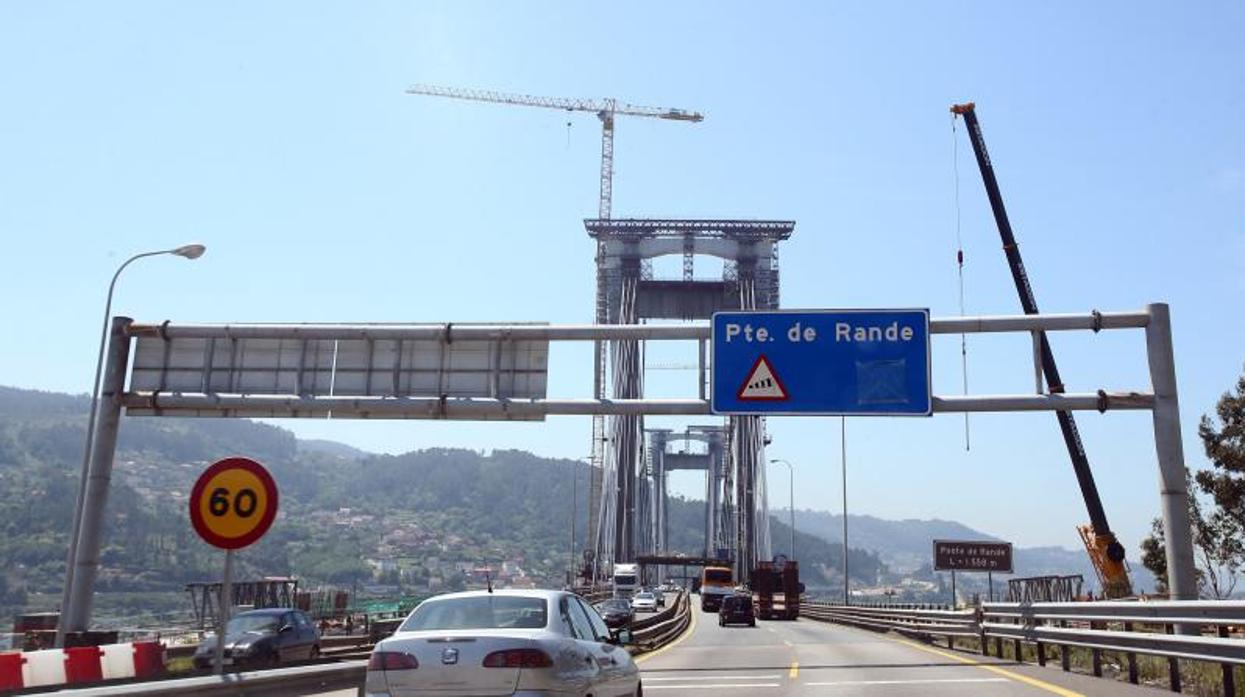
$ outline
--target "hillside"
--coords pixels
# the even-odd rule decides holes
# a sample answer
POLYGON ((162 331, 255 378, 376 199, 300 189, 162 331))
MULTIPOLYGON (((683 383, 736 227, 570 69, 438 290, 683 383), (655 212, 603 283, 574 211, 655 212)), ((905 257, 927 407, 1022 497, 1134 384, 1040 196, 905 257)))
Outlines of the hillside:
MULTIPOLYGON (((936 539, 963 540, 1000 540, 996 536, 973 529, 958 522, 938 519, 886 520, 867 515, 848 515, 850 545, 876 552, 882 562, 894 572, 929 577, 932 557, 932 542, 936 539)), ((1095 572, 1084 550, 1053 546, 1031 547, 1015 546, 1014 551, 1015 574, 1011 577, 1079 574, 1083 576, 1087 588, 1097 587, 1095 572)), ((842 515, 828 512, 796 509, 796 527, 827 540, 842 540, 842 515)), ((1151 590, 1155 587, 1154 579, 1138 560, 1138 552, 1129 550, 1132 559, 1131 570, 1136 588, 1151 590)), ((789 514, 788 508, 773 512, 776 517, 785 520, 789 514)), ((969 578, 967 587, 978 588, 980 579, 969 578)), ((995 582, 1005 582, 1007 576, 1003 576, 995 582)))
MULTIPOLYGON (((584 463, 543 458, 524 452, 432 449, 395 456, 374 455, 328 441, 299 441, 282 428, 236 419, 131 418, 123 420, 106 523, 103 563, 98 585, 101 594, 176 593, 188 582, 217 578, 222 555, 199 540, 187 521, 186 498, 192 482, 207 464, 224 456, 244 454, 265 463, 281 488, 281 510, 269 535, 237 556, 239 578, 293 574, 308 584, 379 585, 378 593, 409 593, 462 586, 465 571, 484 562, 504 570, 505 574, 539 584, 562 584, 568 561, 572 470, 578 475, 581 493, 588 474, 584 463)), ((63 574, 68 522, 72 519, 88 398, 0 387, 0 530, 0 613, 9 614, 19 608, 54 609, 63 574)), ((699 555, 703 548, 703 502, 675 499, 670 503, 672 551, 699 555)), ((803 559, 828 579, 834 579, 842 559, 839 545, 803 534, 798 541, 803 559)), ((870 582, 883 570, 875 555, 853 549, 852 575, 870 582)), ((580 546, 588 525, 583 505, 577 507, 580 546)), ((786 540, 785 529, 776 524, 775 535, 786 540)))

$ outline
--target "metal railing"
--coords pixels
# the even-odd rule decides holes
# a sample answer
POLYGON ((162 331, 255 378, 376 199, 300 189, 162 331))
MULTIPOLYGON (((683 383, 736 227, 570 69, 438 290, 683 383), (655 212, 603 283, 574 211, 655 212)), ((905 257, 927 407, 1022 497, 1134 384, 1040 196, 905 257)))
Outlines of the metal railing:
MULTIPOLYGON (((987 602, 978 607, 959 610, 887 606, 849 606, 821 603, 806 603, 801 614, 812 619, 929 638, 944 636, 952 649, 957 637, 975 638, 983 655, 990 655, 990 639, 994 639, 995 656, 1003 657, 1003 642, 1011 642, 1017 661, 1023 656, 1022 646, 1033 646, 1038 664, 1046 665, 1049 645, 1089 650, 1093 675, 1102 677, 1102 653, 1107 650, 1125 655, 1129 681, 1136 684, 1139 680, 1136 656, 1140 654, 1168 659, 1168 680, 1173 691, 1182 689, 1178 660, 1201 661, 1220 665, 1223 695, 1236 695, 1234 666, 1245 666, 1245 637, 1232 631, 1245 625, 1245 601, 1106 601, 1094 602, 1019 603, 987 602)), ((1064 670, 1070 670, 1068 651, 1061 651, 1060 660, 1064 670)))
MULTIPOLYGON (((177 695, 181 697, 224 697, 238 695, 253 697, 268 695, 296 695, 357 688, 361 691, 366 672, 366 660, 352 660, 333 663, 227 674, 222 676, 205 676, 99 686, 72 690, 64 693, 93 697, 110 697, 116 695, 177 695)), ((689 627, 691 607, 686 592, 680 592, 668 607, 657 613, 637 620, 627 627, 632 631, 632 643, 626 647, 633 654, 645 653, 665 645, 682 634, 689 627)), ((322 648, 370 647, 367 635, 322 637, 322 648)), ((585 595, 602 599, 610 594, 585 595)), ((192 645, 188 651, 177 651, 179 655, 194 651, 192 645)))
POLYGON ((665 609, 651 616, 633 622, 628 626, 632 633, 632 642, 627 648, 633 653, 642 653, 654 650, 672 641, 683 633, 691 622, 691 604, 685 591, 679 591, 673 602, 665 609))
POLYGON ((902 634, 920 636, 974 637, 979 635, 977 614, 975 610, 933 609, 926 607, 868 606, 847 606, 823 603, 806 603, 801 606, 801 616, 823 621, 828 621, 871 629, 895 631, 902 634))
POLYGON ((174 695, 181 697, 222 697, 240 695, 248 697, 261 697, 281 695, 299 695, 356 688, 361 693, 365 677, 367 660, 305 666, 211 676, 112 685, 64 691, 58 694, 73 695, 77 697, 109 697, 125 695, 149 696, 174 695))

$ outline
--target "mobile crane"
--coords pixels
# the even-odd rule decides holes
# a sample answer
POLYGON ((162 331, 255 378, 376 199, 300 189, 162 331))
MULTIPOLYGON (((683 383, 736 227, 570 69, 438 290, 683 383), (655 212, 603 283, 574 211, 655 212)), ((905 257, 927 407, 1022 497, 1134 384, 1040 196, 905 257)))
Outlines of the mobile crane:
MULTIPOLYGON (((1075 420, 1071 412, 1057 410, 1056 415, 1091 522, 1077 528, 1099 579, 1102 591, 1109 599, 1132 595, 1132 588, 1125 562, 1125 550, 1109 527, 1102 503, 1075 420)), ((1038 314, 1037 303, 1017 245, 975 111, 975 103, 969 102, 951 106, 952 115, 963 117, 993 213, 1013 279, 1025 314, 1038 314)), ((1052 394, 1064 393, 1064 387, 1045 332, 1038 332, 1040 360, 1048 391, 1052 394)))

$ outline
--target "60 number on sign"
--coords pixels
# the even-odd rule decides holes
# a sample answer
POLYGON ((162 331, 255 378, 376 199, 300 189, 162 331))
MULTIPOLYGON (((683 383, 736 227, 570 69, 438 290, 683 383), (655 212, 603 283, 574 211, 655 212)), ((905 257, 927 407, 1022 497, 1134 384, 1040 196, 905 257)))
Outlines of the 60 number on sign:
POLYGON ((219 461, 210 466, 197 480, 189 500, 191 521, 197 533, 208 543, 222 549, 238 549, 254 543, 269 529, 277 512, 278 494, 274 480, 262 465, 247 458, 235 457, 219 461))
POLYGON ((192 524, 197 533, 209 544, 225 550, 225 562, 218 603, 219 608, 214 656, 214 672, 221 675, 226 661, 223 651, 228 620, 233 599, 232 588, 233 551, 254 543, 268 531, 277 513, 278 494, 275 482, 266 469, 256 461, 241 457, 223 459, 208 467, 194 484, 189 501, 189 511, 192 524))

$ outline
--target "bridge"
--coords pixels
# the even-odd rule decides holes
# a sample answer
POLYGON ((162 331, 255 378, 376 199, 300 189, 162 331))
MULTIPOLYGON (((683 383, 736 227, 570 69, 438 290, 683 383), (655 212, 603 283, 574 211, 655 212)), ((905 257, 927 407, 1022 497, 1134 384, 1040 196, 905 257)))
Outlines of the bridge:
MULTIPOLYGON (((592 528, 582 553, 589 562, 581 582, 590 592, 607 586, 613 564, 638 562, 650 570, 650 584, 678 566, 715 563, 732 566, 735 579, 746 585, 759 563, 772 557, 765 467, 766 421, 764 410, 713 412, 714 334, 706 320, 721 312, 774 312, 780 310, 778 247, 795 229, 792 221, 602 219, 583 222, 598 247, 598 300, 605 323, 587 325, 435 323, 426 324, 192 324, 112 318, 103 380, 68 566, 58 641, 79 640, 91 627, 92 603, 117 434, 123 418, 166 416, 487 420, 538 421, 552 415, 593 415, 591 479, 585 502, 592 528), (670 554, 668 476, 678 470, 704 472, 703 535, 699 558, 670 554), (650 342, 684 342, 697 355, 695 391, 682 398, 645 397, 643 352, 650 342), (548 395, 550 342, 591 342, 604 345, 608 375, 594 365, 591 397, 548 395), (682 278, 654 279, 650 260, 671 254, 683 257, 682 278), (697 255, 723 260, 721 279, 696 278, 697 255), (645 416, 682 416, 690 421, 680 428, 646 428, 645 416)), ((821 694, 826 688, 936 691, 983 685, 1002 695, 1046 685, 1077 692, 1080 676, 1033 677, 1021 650, 1006 656, 969 658, 911 640, 882 637, 843 619, 814 611, 797 623, 763 623, 757 632, 720 628, 684 603, 684 617, 642 648, 647 689, 681 691, 719 689, 749 694, 821 694)), ((928 396, 928 413, 1143 410, 1152 412, 1173 602, 1195 598, 1168 308, 1156 303, 1138 311, 927 319, 927 334, 1144 330, 1150 384, 1075 394, 1043 390, 1040 368, 1033 393, 928 396)), ((308 673, 350 677, 347 668, 305 667, 308 673)), ((979 617, 973 628, 983 645, 987 640, 979 617)), ((1182 633, 1191 626, 1178 620, 1169 626, 1182 633)), ((754 339, 750 324, 741 341, 754 339)), ((812 339, 806 330, 791 341, 812 339)))
MULTIPOLYGON (((1235 695, 1235 672, 1245 661, 1241 638, 1228 638, 1228 626, 1245 621, 1245 603, 1184 601, 1077 603, 988 603, 960 609, 905 606, 875 607, 814 603, 806 606, 797 621, 760 622, 756 627, 717 625, 715 613, 701 612, 684 594, 668 596, 669 609, 637 624, 633 646, 645 694, 700 695, 710 692, 744 695, 994 695, 1022 697, 1039 695, 1128 697, 1155 694, 1155 686, 1178 691, 1187 687, 1176 659, 1200 665, 1199 686, 1205 691, 1207 674, 1214 677, 1223 695, 1235 695), (1196 636, 1173 632, 1178 623, 1196 620, 1203 630, 1196 636), (1146 631, 1133 631, 1134 620, 1153 625, 1146 631)), ((67 695, 312 695, 336 697, 361 696, 366 661, 348 660, 226 675, 131 682, 60 692, 67 695)))

